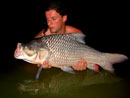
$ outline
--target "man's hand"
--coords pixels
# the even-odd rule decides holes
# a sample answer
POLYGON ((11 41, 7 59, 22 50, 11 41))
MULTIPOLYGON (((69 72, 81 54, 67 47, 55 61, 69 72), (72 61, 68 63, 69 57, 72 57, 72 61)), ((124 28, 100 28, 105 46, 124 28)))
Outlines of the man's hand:
MULTIPOLYGON (((51 68, 51 63, 50 65, 48 61, 44 61, 43 64, 43 68, 51 68)), ((40 64, 36 65, 39 67, 40 67, 40 64)))
MULTIPOLYGON (((78 61, 76 65, 75 65, 71 67, 75 70, 82 70, 80 71, 85 70, 86 70, 87 66, 87 62, 83 59, 79 60, 81 61, 78 61)), ((43 68, 51 68, 51 63, 50 65, 48 61, 44 61, 43 66, 43 68)), ((40 65, 41 64, 36 65, 39 67, 40 65)))
POLYGON ((87 66, 87 62, 83 59, 80 59, 80 61, 78 61, 76 65, 75 65, 71 67, 75 70, 86 70, 87 66))

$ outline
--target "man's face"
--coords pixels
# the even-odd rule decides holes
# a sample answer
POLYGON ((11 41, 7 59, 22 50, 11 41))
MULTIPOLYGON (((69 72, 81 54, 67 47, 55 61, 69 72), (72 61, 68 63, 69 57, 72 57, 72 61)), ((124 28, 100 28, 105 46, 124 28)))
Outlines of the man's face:
POLYGON ((51 32, 54 33, 60 33, 60 31, 64 28, 65 22, 67 20, 63 19, 66 17, 60 15, 59 13, 54 10, 48 10, 50 11, 46 11, 45 13, 47 21, 48 26, 51 32))

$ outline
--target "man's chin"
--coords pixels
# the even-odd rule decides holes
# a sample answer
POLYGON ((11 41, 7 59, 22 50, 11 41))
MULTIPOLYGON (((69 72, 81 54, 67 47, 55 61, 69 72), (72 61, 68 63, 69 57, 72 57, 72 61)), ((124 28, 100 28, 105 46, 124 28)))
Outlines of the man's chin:
POLYGON ((52 34, 57 34, 57 32, 53 30, 50 30, 52 34))

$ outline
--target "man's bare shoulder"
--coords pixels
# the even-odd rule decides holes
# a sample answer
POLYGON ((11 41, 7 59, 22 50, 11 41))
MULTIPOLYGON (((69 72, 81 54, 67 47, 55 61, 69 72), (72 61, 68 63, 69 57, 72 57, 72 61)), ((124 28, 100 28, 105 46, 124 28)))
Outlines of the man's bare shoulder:
POLYGON ((79 33, 83 33, 81 30, 73 26, 67 25, 66 26, 66 32, 64 33, 73 33, 71 32, 79 33))

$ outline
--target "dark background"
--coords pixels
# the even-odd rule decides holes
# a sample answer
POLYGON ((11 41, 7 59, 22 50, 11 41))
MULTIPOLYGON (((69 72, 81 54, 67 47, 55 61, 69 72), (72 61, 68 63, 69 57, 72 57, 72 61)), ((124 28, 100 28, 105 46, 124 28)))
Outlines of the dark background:
MULTIPOLYGON (((130 26, 129 21, 129 14, 128 7, 129 7, 127 2, 120 2, 122 1, 114 2, 107 1, 105 2, 90 2, 81 0, 77 1, 67 0, 58 0, 64 2, 65 6, 66 4, 69 12, 68 17, 67 24, 72 25, 82 30, 86 36, 86 43, 90 46, 98 50, 105 52, 121 53, 127 55, 129 58, 129 31, 130 33, 129 26, 130 26)), ((12 70, 10 69, 14 66, 10 66, 10 63, 19 62, 13 58, 13 54, 17 43, 20 42, 26 43, 33 39, 35 35, 39 32, 45 27, 46 27, 46 22, 43 9, 48 1, 42 0, 44 1, 11 1, 5 2, 3 7, 2 8, 2 19, 1 40, 1 54, 2 60, 0 61, 6 65, 6 66, 1 65, 1 71, 6 70, 4 69, 12 70)), ((129 68, 129 60, 122 63, 114 65, 116 74, 129 80, 130 73, 129 68)))

